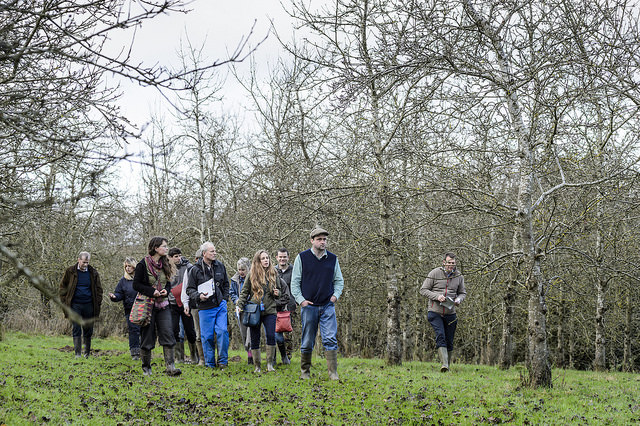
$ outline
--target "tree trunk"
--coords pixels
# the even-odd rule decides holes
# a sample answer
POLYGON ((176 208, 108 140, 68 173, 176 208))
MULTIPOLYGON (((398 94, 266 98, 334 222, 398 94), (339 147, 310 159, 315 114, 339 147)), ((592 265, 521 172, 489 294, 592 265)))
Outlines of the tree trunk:
POLYGON ((604 316, 606 309, 604 298, 607 285, 607 281, 601 278, 598 278, 596 286, 596 305, 595 328, 595 345, 594 368, 597 371, 602 371, 606 370, 606 344, 605 331, 604 316))

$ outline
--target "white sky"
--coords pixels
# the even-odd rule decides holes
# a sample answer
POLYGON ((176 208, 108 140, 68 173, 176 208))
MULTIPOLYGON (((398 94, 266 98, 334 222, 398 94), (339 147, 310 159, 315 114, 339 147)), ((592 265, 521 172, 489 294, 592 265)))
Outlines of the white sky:
MULTIPOLYGON (((137 29, 132 55, 134 62, 143 61, 148 65, 158 64, 166 66, 177 65, 177 52, 181 41, 187 34, 193 46, 198 47, 205 43, 205 53, 209 61, 222 60, 228 56, 228 52, 234 51, 243 38, 247 37, 255 23, 249 46, 253 47, 268 35, 272 20, 280 35, 291 35, 291 23, 279 0, 240 0, 232 1, 194 0, 186 7, 192 11, 187 14, 172 14, 155 18, 144 23, 142 27, 137 29)), ((142 87, 136 83, 120 81, 123 94, 119 103, 122 112, 138 128, 148 122, 152 112, 169 112, 170 106, 153 88, 142 87)), ((254 55, 258 75, 266 76, 269 68, 274 66, 281 52, 279 45, 274 35, 270 35, 258 48, 254 55)), ((245 95, 232 76, 229 76, 221 92, 224 97, 224 110, 241 115, 244 104, 245 95)), ((112 48, 118 49, 129 44, 132 33, 123 33, 112 36, 112 48)), ((123 175, 137 175, 136 166, 124 162, 121 166, 123 175)), ((247 73, 249 69, 249 59, 236 66, 240 73, 247 73)), ((136 145, 127 147, 127 152, 137 152, 136 145)), ((220 69, 220 75, 225 75, 227 67, 223 65, 220 69)))

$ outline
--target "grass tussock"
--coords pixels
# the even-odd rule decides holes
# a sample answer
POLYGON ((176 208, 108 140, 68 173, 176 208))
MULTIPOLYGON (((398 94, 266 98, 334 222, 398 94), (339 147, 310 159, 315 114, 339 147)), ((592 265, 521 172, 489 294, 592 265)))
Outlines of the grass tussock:
POLYGON ((290 366, 278 365, 275 373, 254 374, 243 353, 231 352, 229 369, 220 370, 181 364, 183 375, 173 378, 164 375, 160 347, 154 350, 153 366, 154 374, 150 377, 142 377, 140 363, 129 359, 127 341, 120 339, 94 339, 94 355, 88 359, 74 359, 70 337, 36 336, 8 331, 0 345, 0 424, 229 424, 449 424, 625 424, 640 422, 640 377, 629 373, 554 371, 554 389, 528 389, 522 385, 522 371, 515 369, 504 371, 494 367, 454 364, 450 373, 439 373, 439 364, 411 362, 398 367, 387 367, 381 359, 339 359, 340 381, 328 381, 324 359, 314 357, 311 381, 299 380, 299 355, 295 356, 290 366))

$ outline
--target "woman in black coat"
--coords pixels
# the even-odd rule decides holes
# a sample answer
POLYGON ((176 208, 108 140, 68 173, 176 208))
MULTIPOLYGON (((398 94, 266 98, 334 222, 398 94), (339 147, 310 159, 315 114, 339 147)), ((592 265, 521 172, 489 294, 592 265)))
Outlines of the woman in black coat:
POLYGON ((123 276, 119 281, 113 293, 109 293, 109 297, 112 302, 123 302, 125 316, 128 328, 130 353, 133 360, 140 360, 140 327, 129 320, 130 313, 134 302, 138 292, 133 289, 133 276, 137 261, 131 257, 127 257, 123 263, 124 272, 123 276))

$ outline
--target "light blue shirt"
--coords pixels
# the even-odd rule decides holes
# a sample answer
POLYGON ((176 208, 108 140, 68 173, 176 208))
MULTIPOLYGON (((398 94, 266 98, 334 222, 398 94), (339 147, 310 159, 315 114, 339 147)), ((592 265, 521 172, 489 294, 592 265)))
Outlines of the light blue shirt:
MULTIPOLYGON (((297 303, 300 304, 305 301, 305 299, 302 294, 301 288, 302 266, 302 262, 298 253, 295 259, 293 266, 291 282, 291 292, 297 303)), ((344 285, 344 281, 337 257, 336 258, 333 279, 334 291, 333 296, 339 299, 343 291, 344 285)), ((326 256, 326 249, 321 256, 315 256, 319 259, 326 256)), ((311 250, 314 255, 315 255, 315 251, 311 250)))

